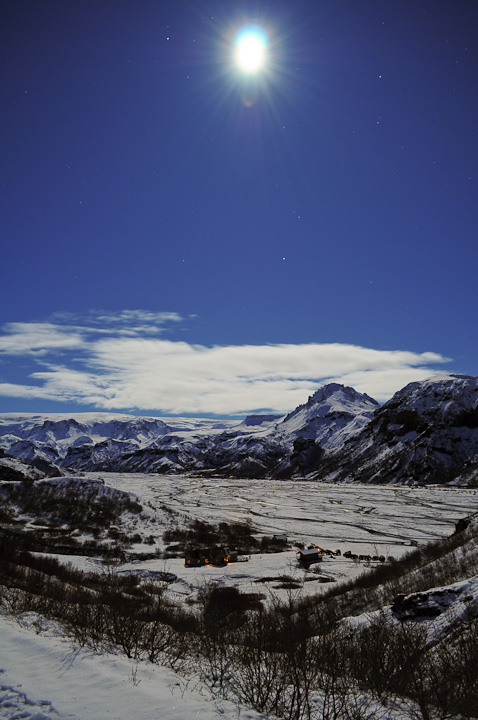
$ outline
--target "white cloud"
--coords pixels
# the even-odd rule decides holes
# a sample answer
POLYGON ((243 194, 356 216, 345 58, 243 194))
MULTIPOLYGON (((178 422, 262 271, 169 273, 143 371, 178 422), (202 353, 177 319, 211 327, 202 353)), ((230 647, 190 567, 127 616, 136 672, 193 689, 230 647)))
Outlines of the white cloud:
POLYGON ((264 409, 285 413, 302 403, 321 385, 331 381, 350 385, 382 402, 409 382, 422 379, 435 373, 434 365, 441 365, 449 360, 438 354, 380 350, 345 344, 294 344, 222 346, 208 347, 154 337, 159 327, 182 319, 174 313, 149 313, 141 311, 125 311, 117 316, 98 314, 90 325, 17 323, 7 326, 5 335, 0 338, 0 350, 6 355, 33 355, 42 366, 30 375, 31 385, 25 377, 20 384, 0 383, 0 394, 28 399, 32 397, 93 405, 106 410, 133 409, 177 414, 192 413, 242 414, 264 409), (61 350, 61 364, 54 355, 61 350))
POLYGON ((67 327, 58 326, 52 323, 10 323, 3 329, 8 333, 0 338, 0 353, 7 355, 15 355, 46 354, 51 351, 70 350, 83 347, 84 342, 80 334, 67 327))
POLYGON ((184 319, 179 314, 170 312, 155 312, 139 310, 125 310, 118 313, 92 312, 85 316, 80 316, 69 313, 57 313, 52 322, 19 322, 6 324, 3 329, 5 334, 0 337, 0 355, 45 355, 53 351, 78 349, 88 351, 91 346, 91 336, 137 337, 154 336, 163 333, 167 324, 180 322, 184 319))
POLYGON ((59 399, 50 397, 48 390, 42 387, 10 383, 0 383, 0 396, 29 399, 59 399))

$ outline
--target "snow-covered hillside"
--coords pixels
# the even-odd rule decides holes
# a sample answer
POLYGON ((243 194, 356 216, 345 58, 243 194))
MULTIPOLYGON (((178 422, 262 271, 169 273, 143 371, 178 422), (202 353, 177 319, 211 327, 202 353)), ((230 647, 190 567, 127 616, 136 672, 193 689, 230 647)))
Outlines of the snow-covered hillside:
MULTIPOLYGON (((32 613, 21 618, 19 624, 10 618, 0 616, 0 717, 6 720, 99 720, 151 720, 155 718, 166 720, 185 720, 192 717, 201 720, 216 720, 220 716, 227 720, 238 720, 238 708, 234 703, 209 698, 204 688, 195 687, 173 670, 146 662, 132 661, 121 655, 96 653, 89 649, 76 647, 60 633, 55 623, 49 622, 32 613)), ((264 715, 245 709, 241 715, 246 720, 258 720, 264 715)))
POLYGON ((26 463, 19 459, 14 457, 10 457, 0 456, 0 481, 3 480, 9 481, 36 480, 45 477, 45 473, 37 468, 33 465, 26 463))
POLYGON ((362 482, 409 483, 446 483, 453 482, 476 485, 478 481, 476 470, 478 455, 478 378, 460 375, 447 375, 409 384, 375 412, 373 418, 360 432, 329 456, 317 473, 317 477, 331 481, 342 480, 353 480, 362 482))

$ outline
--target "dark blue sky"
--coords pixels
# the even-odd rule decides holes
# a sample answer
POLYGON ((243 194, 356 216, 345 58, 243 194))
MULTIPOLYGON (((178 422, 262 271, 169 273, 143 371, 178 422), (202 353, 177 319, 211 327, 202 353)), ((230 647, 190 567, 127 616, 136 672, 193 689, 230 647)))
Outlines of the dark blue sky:
MULTIPOLYGON (((6 388, 0 410, 64 407, 66 401, 83 408, 86 396, 29 393, 9 386, 43 387, 44 378, 31 379, 33 369, 71 368, 78 358, 52 357, 52 344, 33 348, 27 339, 38 324, 65 329, 94 324, 100 314, 112 318, 125 311, 176 314, 182 319, 156 332, 171 341, 211 346, 343 344, 382 351, 432 352, 451 359, 445 370, 478 374, 478 341, 476 331, 478 105, 478 3, 462 0, 272 0, 259 2, 183 0, 3 0, 0 11, 2 92, 0 185, 3 259, 0 316, 6 339, 0 377, 6 388), (249 78, 231 63, 233 35, 243 22, 260 22, 268 35, 268 62, 262 72, 249 78), (23 352, 16 341, 24 334, 23 352)), ((149 410, 165 409, 157 398, 149 410)), ((88 400, 88 407, 108 407, 88 400)))

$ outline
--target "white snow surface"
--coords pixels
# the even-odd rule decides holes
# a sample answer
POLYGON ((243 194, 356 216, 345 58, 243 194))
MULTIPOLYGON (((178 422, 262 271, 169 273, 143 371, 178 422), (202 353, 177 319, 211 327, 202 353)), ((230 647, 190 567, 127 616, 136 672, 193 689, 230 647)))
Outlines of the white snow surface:
POLYGON ((146 662, 130 661, 125 656, 96 653, 88 649, 75 647, 57 631, 53 623, 48 623, 32 613, 20 619, 21 625, 12 619, 0 616, 0 717, 6 720, 119 720, 186 720, 194 718, 201 720, 217 720, 219 714, 226 720, 259 720, 259 715, 252 711, 239 712, 234 704, 223 701, 213 701, 203 688, 201 693, 194 676, 187 681, 171 670, 146 662))

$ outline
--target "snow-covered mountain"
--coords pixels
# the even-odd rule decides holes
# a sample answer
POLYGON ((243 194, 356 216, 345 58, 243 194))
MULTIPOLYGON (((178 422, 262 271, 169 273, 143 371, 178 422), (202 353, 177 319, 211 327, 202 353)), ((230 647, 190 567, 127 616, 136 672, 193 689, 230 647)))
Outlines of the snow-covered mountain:
POLYGON ((158 418, 102 413, 27 415, 18 414, 0 415, 0 449, 10 456, 48 468, 53 465, 64 471, 100 471, 172 473, 187 472, 226 477, 272 477, 277 478, 306 477, 325 480, 393 483, 439 483, 476 484, 478 477, 478 378, 461 375, 445 375, 407 385, 382 406, 367 395, 334 383, 322 387, 303 404, 284 417, 270 415, 250 416, 241 422, 185 418, 158 418))
POLYGON ((288 438, 288 452, 279 465, 274 468, 273 473, 274 477, 289 477, 306 473, 310 467, 319 462, 325 452, 341 447, 345 441, 352 437, 368 423, 379 404, 367 395, 359 393, 352 388, 332 383, 321 388, 308 399, 307 403, 299 406, 292 412, 277 426, 277 430, 284 438, 288 438))
POLYGON ((275 473, 281 476, 289 476, 300 470, 307 458, 313 458, 324 450, 338 446, 367 423, 377 405, 371 398, 339 385, 332 384, 318 390, 307 402, 285 417, 269 415, 247 417, 243 422, 182 418, 165 419, 98 413, 27 415, 20 414, 0 415, 0 447, 4 452, 28 462, 43 461, 62 469, 87 471, 196 472, 230 476, 263 477, 275 473))
POLYGON ((386 403, 376 410, 370 422, 357 434, 329 455, 317 470, 316 476, 328 480, 354 480, 362 482, 403 483, 442 483, 477 484, 478 477, 478 378, 461 375, 434 376, 421 382, 411 383, 397 393, 386 403))
POLYGON ((308 400, 307 403, 299 406, 284 418, 281 424, 282 431, 291 435, 301 435, 302 437, 313 438, 325 448, 330 448, 340 446, 352 434, 361 429, 378 405, 376 401, 365 394, 361 394, 352 388, 332 383, 318 389, 308 400))

